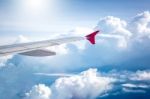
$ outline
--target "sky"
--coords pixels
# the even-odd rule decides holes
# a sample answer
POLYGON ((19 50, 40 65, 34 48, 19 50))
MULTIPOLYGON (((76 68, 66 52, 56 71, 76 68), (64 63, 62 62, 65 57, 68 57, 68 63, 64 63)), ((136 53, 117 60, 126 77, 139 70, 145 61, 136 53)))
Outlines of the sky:
POLYGON ((0 6, 1 18, 0 17, 1 23, 1 35, 6 35, 14 36, 22 34, 28 35, 41 36, 42 33, 51 35, 50 34, 56 33, 60 34, 61 33, 67 32, 74 28, 75 27, 87 27, 92 28, 97 24, 99 19, 105 16, 106 16, 110 15, 115 16, 128 20, 138 13, 145 11, 149 9, 149 4, 148 6, 147 0, 142 1, 140 0, 136 0, 132 1, 128 0, 123 1, 117 0, 113 0, 109 1, 105 0, 94 0, 96 1, 90 0, 60 0, 46 0, 42 1, 40 0, 36 1, 38 3, 34 3, 35 1, 33 0, 1 0, 0 6), (41 33, 36 33, 39 32, 41 33))
POLYGON ((96 37, 96 44, 92 45, 87 41, 80 41, 46 48, 51 51, 55 51, 58 55, 46 57, 32 57, 16 54, 0 57, 0 99, 111 99, 126 98, 130 99, 137 98, 148 99, 150 94, 150 44, 150 8, 148 0, 0 0, 0 45, 21 43, 51 39, 76 36, 84 36, 96 30, 100 30, 100 33, 96 37))

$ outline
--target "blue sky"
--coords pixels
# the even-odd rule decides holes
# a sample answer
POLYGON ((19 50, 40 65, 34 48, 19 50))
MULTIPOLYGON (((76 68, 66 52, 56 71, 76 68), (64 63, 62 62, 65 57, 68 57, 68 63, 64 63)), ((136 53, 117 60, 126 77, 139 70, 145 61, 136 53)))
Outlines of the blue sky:
POLYGON ((50 34, 54 32, 56 33, 60 33, 69 31, 69 30, 79 26, 92 28, 97 24, 99 19, 105 16, 112 15, 112 16, 116 16, 122 18, 126 20, 130 20, 127 18, 131 18, 138 13, 145 11, 149 9, 150 9, 148 1, 146 0, 140 1, 142 0, 136 0, 132 1, 128 0, 123 1, 117 0, 110 0, 112 1, 106 0, 76 0, 44 0, 46 1, 44 2, 48 4, 31 4, 28 3, 34 0, 24 2, 24 0, 1 0, 0 7, 1 16, 0 19, 2 23, 1 24, 1 35, 18 35, 21 33, 27 35, 29 35, 29 33, 36 34, 34 35, 38 36, 37 33, 33 33, 34 32, 39 32, 35 29, 41 27, 40 32, 47 32, 50 34), (35 13, 33 12, 39 12, 37 13, 33 14, 35 13), (33 6, 35 7, 30 7, 33 6), (39 6, 40 8, 37 7, 39 6), (46 6, 48 7, 43 7, 46 6))
POLYGON ((63 5, 67 6, 65 7, 66 12, 68 12, 67 14, 71 16, 72 14, 81 18, 83 17, 88 19, 88 18, 92 19, 93 17, 93 21, 96 17, 97 18, 104 16, 111 15, 120 17, 124 18, 131 17, 132 15, 146 10, 150 8, 149 7, 147 1, 147 0, 142 1, 138 0, 131 1, 129 0, 122 1, 120 0, 93 0, 95 1, 91 0, 75 0, 77 1, 69 0, 64 0, 68 2, 63 5))

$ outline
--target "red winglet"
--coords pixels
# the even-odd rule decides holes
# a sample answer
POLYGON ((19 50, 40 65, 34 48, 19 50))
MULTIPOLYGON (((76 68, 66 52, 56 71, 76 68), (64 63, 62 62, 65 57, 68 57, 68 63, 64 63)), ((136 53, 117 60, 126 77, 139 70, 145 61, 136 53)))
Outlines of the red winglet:
POLYGON ((91 44, 95 44, 95 39, 96 33, 97 35, 99 31, 98 30, 94 32, 86 36, 85 36, 88 41, 90 41, 91 44))

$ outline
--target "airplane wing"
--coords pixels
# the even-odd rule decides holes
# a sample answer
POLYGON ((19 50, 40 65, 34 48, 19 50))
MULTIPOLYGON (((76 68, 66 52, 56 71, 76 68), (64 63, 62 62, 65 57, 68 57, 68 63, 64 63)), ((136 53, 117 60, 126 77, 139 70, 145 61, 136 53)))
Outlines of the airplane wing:
POLYGON ((34 42, 24 43, 18 44, 8 45, 0 46, 0 56, 3 56, 13 54, 20 54, 30 56, 49 56, 56 55, 56 53, 48 50, 43 50, 43 48, 51 46, 59 45, 65 43, 73 42, 75 41, 84 40, 85 38, 89 41, 90 41, 91 44, 95 44, 95 35, 100 31, 96 31, 84 37, 71 37, 65 38, 55 39, 42 41, 34 42))

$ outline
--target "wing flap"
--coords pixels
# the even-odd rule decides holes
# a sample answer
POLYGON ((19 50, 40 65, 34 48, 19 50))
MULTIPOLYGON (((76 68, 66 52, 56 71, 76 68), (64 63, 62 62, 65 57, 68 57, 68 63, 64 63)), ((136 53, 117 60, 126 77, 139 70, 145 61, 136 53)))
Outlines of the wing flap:
POLYGON ((56 55, 56 52, 53 52, 48 50, 38 49, 39 50, 34 50, 21 53, 18 54, 29 56, 34 56, 38 57, 47 56, 51 56, 56 55))

